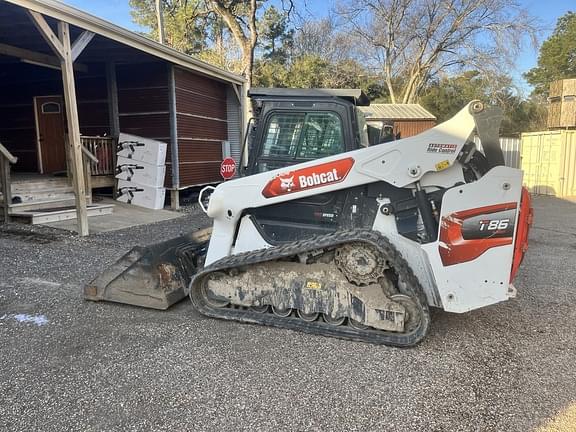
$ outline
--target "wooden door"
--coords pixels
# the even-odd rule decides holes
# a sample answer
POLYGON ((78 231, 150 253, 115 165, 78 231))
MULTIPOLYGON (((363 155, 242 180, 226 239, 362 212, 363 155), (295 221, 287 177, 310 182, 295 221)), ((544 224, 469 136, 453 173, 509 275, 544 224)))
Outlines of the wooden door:
POLYGON ((62 96, 42 96, 34 99, 35 105, 37 137, 38 141, 39 163, 41 173, 52 173, 66 171, 65 131, 64 106, 62 96))

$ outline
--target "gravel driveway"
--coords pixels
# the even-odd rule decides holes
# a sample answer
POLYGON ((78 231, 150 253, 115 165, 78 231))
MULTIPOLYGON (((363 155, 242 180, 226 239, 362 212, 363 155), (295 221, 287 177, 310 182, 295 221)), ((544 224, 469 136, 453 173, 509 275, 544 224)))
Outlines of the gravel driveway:
POLYGON ((197 211, 180 219, 81 239, 54 229, 11 225, 0 228, 0 431, 56 431, 167 430, 172 431, 268 430, 379 431, 532 431, 544 427, 559 413, 573 411, 576 398, 576 204, 552 198, 536 198, 536 220, 529 251, 516 282, 518 299, 462 315, 434 312, 431 335, 415 349, 399 349, 337 340, 287 331, 202 318, 186 300, 164 313, 120 305, 84 302, 80 293, 83 285, 135 244, 145 244, 173 237, 183 231, 207 225, 208 221, 197 211))

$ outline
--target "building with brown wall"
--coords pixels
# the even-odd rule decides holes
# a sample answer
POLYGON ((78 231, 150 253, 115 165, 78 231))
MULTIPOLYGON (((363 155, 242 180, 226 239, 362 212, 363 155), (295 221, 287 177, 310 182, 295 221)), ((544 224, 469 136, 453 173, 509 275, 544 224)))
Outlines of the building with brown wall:
POLYGON ((174 191, 197 185, 220 182, 219 167, 223 154, 223 142, 227 142, 233 157, 239 159, 242 128, 244 78, 176 51, 149 39, 54 0, 7 0, 0 3, 0 142, 19 160, 12 167, 13 172, 50 174, 67 170, 65 145, 69 132, 61 59, 46 38, 45 31, 57 38, 63 23, 67 26, 72 44, 74 73, 72 78, 81 136, 117 136, 122 132, 159 140, 168 143, 166 187, 174 191))
POLYGON ((394 134, 403 138, 409 137, 420 133, 435 126, 436 124, 436 117, 418 104, 371 104, 370 106, 360 107, 365 116, 368 123, 376 124, 376 126, 381 128, 378 124, 388 124, 392 123, 394 134))

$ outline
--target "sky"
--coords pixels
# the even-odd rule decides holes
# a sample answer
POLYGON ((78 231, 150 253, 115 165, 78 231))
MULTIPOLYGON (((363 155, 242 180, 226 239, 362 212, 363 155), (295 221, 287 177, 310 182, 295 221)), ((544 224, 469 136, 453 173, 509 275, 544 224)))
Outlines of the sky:
MULTIPOLYGON (((143 30, 133 23, 130 13, 129 0, 63 0, 64 2, 104 19, 134 31, 143 30)), ((576 0, 518 0, 522 5, 530 11, 532 15, 538 17, 543 28, 541 40, 545 40, 553 30, 557 19, 569 11, 576 11, 576 0)), ((532 46, 527 39, 524 47, 516 62, 516 70, 510 71, 523 91, 529 92, 529 87, 523 79, 522 73, 537 65, 538 49, 532 46)), ((336 3, 335 1, 319 0, 300 0, 301 4, 305 4, 308 13, 314 17, 319 18, 326 15, 330 9, 327 5, 336 3)))

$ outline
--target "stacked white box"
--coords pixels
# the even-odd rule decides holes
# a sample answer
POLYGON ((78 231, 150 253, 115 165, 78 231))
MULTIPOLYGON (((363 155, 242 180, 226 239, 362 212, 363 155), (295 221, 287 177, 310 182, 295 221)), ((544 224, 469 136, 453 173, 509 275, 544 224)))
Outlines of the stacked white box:
POLYGON ((164 207, 165 194, 164 181, 166 170, 165 162, 167 149, 167 144, 147 138, 121 133, 119 139, 117 156, 116 177, 118 181, 118 193, 117 200, 152 209, 160 209, 164 207))
POLYGON ((140 161, 153 165, 160 166, 165 165, 165 162, 167 150, 167 144, 165 143, 150 139, 128 134, 120 133, 117 156, 140 161))
POLYGON ((145 162, 139 161, 118 156, 117 159, 116 179, 133 182, 142 185, 154 187, 163 187, 166 170, 166 165, 158 166, 149 164, 145 162))
POLYGON ((118 193, 117 200, 123 202, 152 209, 161 209, 164 207, 165 195, 165 188, 160 188, 142 185, 130 181, 120 180, 118 182, 118 193))

